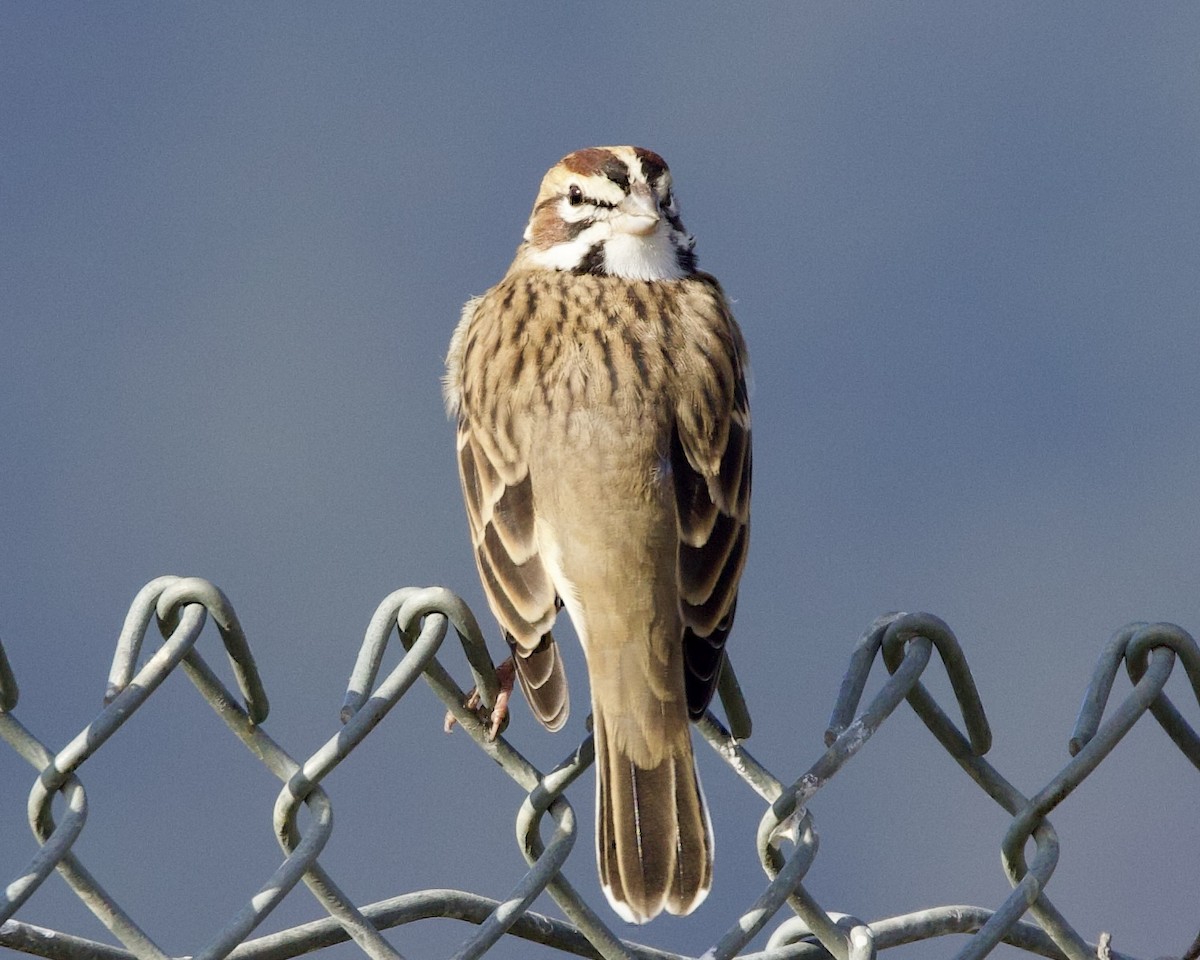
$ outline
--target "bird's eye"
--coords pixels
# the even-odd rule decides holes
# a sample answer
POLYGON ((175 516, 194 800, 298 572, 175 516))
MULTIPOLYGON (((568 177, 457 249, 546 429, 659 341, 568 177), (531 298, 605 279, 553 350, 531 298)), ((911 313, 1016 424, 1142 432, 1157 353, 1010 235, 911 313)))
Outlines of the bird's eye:
POLYGON ((568 200, 570 205, 575 206, 581 205, 583 202, 583 194, 581 188, 577 185, 572 184, 569 188, 568 193, 568 200))
POLYGON ((667 208, 671 207, 674 201, 674 197, 672 192, 668 191, 661 201, 661 205, 663 208, 667 208))

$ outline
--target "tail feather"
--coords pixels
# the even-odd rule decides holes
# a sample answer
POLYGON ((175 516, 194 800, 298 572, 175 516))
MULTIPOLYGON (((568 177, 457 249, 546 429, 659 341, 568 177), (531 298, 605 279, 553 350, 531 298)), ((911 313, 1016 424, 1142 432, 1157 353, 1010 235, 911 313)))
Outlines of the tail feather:
POLYGON ((629 923, 645 923, 663 911, 682 916, 692 912, 706 897, 712 883, 713 841, 707 808, 696 772, 689 737, 680 738, 680 748, 666 755, 656 767, 641 768, 607 737, 601 711, 594 712, 597 765, 597 855, 602 887, 614 910, 629 923))

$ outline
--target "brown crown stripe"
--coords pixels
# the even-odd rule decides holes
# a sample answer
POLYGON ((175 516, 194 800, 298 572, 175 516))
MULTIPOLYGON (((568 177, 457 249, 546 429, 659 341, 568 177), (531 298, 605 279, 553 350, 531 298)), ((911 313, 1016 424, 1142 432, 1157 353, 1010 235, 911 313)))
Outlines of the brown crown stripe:
POLYGON ((584 176, 602 175, 618 185, 628 192, 630 180, 628 165, 609 150, 602 148, 587 148, 570 154, 561 161, 562 165, 571 172, 584 176))
POLYGON ((654 185, 658 179, 667 169, 667 165, 661 156, 654 152, 645 148, 635 147, 634 152, 640 161, 643 174, 649 184, 654 185))

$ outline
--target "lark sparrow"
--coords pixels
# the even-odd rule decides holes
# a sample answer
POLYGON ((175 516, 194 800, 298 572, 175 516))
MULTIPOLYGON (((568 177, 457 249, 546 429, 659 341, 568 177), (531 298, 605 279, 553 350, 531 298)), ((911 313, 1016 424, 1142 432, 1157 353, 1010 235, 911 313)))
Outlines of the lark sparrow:
POLYGON ((450 344, 445 381, 446 405, 457 421, 458 462, 477 565, 487 598, 512 650, 517 678, 537 718, 550 730, 560 729, 568 714, 567 679, 550 628, 564 605, 583 645, 590 679, 598 776, 596 845, 601 884, 616 913, 631 922, 645 922, 664 910, 685 915, 697 907, 712 886, 713 837, 692 754, 689 721, 702 715, 714 692, 734 614, 748 542, 751 454, 745 345, 718 281, 696 269, 693 240, 683 227, 665 161, 650 150, 625 146, 579 150, 546 173, 514 262, 498 285, 467 303, 450 344))

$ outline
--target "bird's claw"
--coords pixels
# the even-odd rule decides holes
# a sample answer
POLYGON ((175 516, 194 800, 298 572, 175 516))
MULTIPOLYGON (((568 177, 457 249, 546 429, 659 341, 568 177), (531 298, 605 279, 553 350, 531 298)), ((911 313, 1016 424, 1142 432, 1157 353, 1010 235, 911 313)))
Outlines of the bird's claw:
MULTIPOLYGON (((509 720, 509 704, 515 680, 515 665, 511 656, 496 667, 496 675, 499 685, 499 690, 495 704, 490 713, 483 703, 477 687, 473 687, 464 701, 464 707, 474 713, 478 720, 488 728, 488 740, 493 741, 507 727, 509 720)), ((449 734, 457 722, 453 712, 447 711, 444 720, 444 731, 449 734)))

